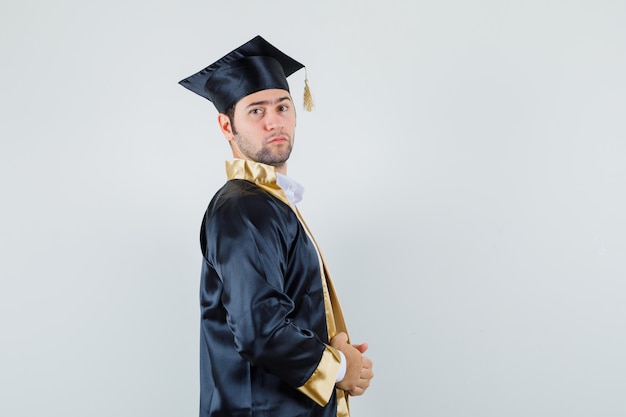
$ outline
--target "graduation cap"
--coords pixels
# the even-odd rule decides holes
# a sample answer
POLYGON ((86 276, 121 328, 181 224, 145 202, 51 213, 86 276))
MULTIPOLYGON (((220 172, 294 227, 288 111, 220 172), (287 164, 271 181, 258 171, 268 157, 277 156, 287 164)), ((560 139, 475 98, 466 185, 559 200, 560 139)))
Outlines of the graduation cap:
MULTIPOLYGON (((178 82, 184 87, 212 102, 220 113, 224 113, 239 101, 243 97, 262 90, 271 89, 281 89, 289 91, 289 86, 286 78, 304 66, 272 45, 259 35, 252 39, 197 73, 178 82)), ((305 110, 310 111, 313 105, 308 83, 305 75, 305 110)))

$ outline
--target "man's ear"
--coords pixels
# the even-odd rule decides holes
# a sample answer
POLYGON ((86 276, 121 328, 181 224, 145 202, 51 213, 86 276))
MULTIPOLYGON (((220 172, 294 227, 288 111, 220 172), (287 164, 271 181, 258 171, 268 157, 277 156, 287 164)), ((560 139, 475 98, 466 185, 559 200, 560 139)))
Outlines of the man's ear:
POLYGON ((226 114, 222 113, 218 113, 218 124, 225 138, 229 141, 231 141, 234 137, 234 135, 232 131, 232 126, 229 118, 226 114))

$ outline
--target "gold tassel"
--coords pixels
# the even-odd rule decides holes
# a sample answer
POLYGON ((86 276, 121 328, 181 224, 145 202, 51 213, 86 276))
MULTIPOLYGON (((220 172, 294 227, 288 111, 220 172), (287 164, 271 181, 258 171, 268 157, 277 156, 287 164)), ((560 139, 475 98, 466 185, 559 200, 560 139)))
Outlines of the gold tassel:
POLYGON ((314 103, 312 95, 308 83, 308 79, 306 71, 306 66, 305 69, 305 78, 304 99, 304 109, 308 112, 312 111, 314 107, 314 103))

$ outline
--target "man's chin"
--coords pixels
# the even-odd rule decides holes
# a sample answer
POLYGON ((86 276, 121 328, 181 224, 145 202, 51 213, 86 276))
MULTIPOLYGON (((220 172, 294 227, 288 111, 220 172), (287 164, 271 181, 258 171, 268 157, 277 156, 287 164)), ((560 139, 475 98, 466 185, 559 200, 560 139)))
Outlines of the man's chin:
POLYGON ((264 163, 267 165, 270 165, 276 167, 276 168, 280 168, 284 166, 286 164, 287 160, 286 159, 284 160, 280 160, 268 162, 264 163))
POLYGON ((265 164, 277 167, 283 166, 289 158, 290 152, 281 154, 265 155, 259 155, 257 161, 265 164))

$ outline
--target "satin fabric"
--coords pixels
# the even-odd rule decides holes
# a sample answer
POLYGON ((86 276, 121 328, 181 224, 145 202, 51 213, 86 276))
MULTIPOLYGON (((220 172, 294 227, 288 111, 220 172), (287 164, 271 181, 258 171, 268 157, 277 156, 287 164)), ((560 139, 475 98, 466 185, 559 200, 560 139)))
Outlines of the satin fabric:
POLYGON ((336 393, 332 394, 327 404, 321 406, 298 390, 316 370, 324 353, 328 351, 328 333, 319 259, 313 243, 290 206, 251 182, 237 179, 228 181, 213 198, 206 212, 201 229, 201 244, 203 259, 200 296, 202 316, 200 358, 201 376, 200 416, 335 417, 337 408, 336 393))
POLYGON ((262 90, 275 88, 289 91, 289 85, 286 78, 304 66, 275 47, 260 36, 257 36, 224 56, 209 66, 179 82, 182 86, 212 102, 220 113, 224 113, 238 101, 245 96, 262 90))

